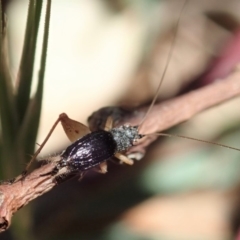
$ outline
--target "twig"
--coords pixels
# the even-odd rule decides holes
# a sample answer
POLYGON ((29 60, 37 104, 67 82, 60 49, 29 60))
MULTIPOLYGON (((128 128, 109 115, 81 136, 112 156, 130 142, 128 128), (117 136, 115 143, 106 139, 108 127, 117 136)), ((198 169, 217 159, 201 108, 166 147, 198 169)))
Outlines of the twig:
MULTIPOLYGON (((222 79, 204 87, 164 102, 159 103, 155 105, 140 130, 140 133, 145 134, 160 132, 192 118, 192 117, 201 112, 240 95, 240 71, 236 71, 224 79, 222 79)), ((140 108, 131 111, 127 111, 121 108, 111 107, 107 108, 103 108, 94 113, 89 119, 90 129, 96 130, 96 128, 104 126, 105 121, 109 115, 113 116, 114 121, 116 126, 124 124, 138 125, 141 121, 147 110, 148 106, 140 108)), ((141 153, 142 157, 145 153, 146 147, 158 137, 153 135, 148 137, 147 137, 139 144, 130 149, 127 154, 137 153, 137 154, 141 153)))
MULTIPOLYGON (((149 133, 160 132, 189 119, 193 116, 202 111, 240 95, 240 72, 233 72, 229 77, 202 88, 165 102, 155 105, 148 117, 141 128, 141 133, 149 133)), ((54 181, 54 176, 49 175, 43 176, 39 176, 45 173, 50 172, 54 167, 56 163, 52 163, 40 167, 28 175, 24 180, 15 182, 12 184, 4 184, 0 185, 0 231, 5 231, 10 225, 12 215, 19 209, 27 204, 32 200, 52 189, 56 185, 56 181, 54 181)), ((91 129, 95 129, 104 123, 108 115, 113 114, 116 125, 120 125, 126 123, 137 125, 141 120, 149 107, 142 107, 132 111, 128 111, 117 108, 107 108, 101 109, 93 114, 89 119, 91 129)), ((138 152, 144 153, 147 145, 154 139, 146 138, 141 144, 130 149, 129 153, 138 152)))

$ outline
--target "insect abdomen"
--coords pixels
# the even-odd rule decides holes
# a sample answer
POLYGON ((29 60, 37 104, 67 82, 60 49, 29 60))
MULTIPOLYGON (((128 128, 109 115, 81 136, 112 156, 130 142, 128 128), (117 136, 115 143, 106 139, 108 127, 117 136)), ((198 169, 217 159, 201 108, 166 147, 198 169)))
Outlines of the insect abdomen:
POLYGON ((66 161, 65 164, 72 169, 76 170, 83 171, 87 170, 107 160, 112 157, 115 153, 117 148, 115 142, 111 133, 101 130, 99 131, 93 132, 89 134, 78 140, 69 146, 62 154, 62 158, 66 161))

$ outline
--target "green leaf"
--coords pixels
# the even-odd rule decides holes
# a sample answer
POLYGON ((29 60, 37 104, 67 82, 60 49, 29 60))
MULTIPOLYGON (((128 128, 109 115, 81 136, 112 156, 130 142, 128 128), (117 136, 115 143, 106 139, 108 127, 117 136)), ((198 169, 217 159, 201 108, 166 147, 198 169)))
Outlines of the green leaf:
POLYGON ((34 63, 36 47, 38 32, 40 20, 42 5, 42 1, 36 0, 30 0, 29 3, 27 22, 23 50, 21 58, 19 70, 18 75, 18 86, 16 99, 19 122, 21 123, 27 110, 29 104, 30 98, 31 87, 33 75, 34 63))
POLYGON ((44 78, 46 61, 48 41, 49 31, 50 18, 51 6, 51 0, 48 0, 46 8, 46 11, 45 22, 43 40, 39 74, 38 79, 38 83, 37 90, 34 97, 31 101, 28 107, 21 130, 20 138, 20 142, 18 143, 25 143, 24 147, 19 149, 19 151, 22 151, 21 156, 25 153, 32 153, 34 150, 37 135, 39 124, 41 112, 42 100, 43 94, 44 78))
POLYGON ((15 101, 13 88, 12 81, 7 61, 8 57, 7 44, 6 31, 6 27, 3 21, 2 22, 3 17, 2 8, 0 10, 1 24, 0 22, 1 27, 0 50, 0 109, 1 125, 0 130, 1 152, 1 156, 0 160, 6 171, 6 175, 11 174, 13 170, 11 167, 12 164, 14 164, 15 156, 15 152, 13 151, 14 145, 18 124, 17 119, 17 115, 15 105, 15 101))
POLYGON ((0 18, 1 16, 0 23, 0 49, 2 49, 2 43, 3 29, 3 23, 2 19, 3 21, 2 7, 2 1, 0 0, 0 18))

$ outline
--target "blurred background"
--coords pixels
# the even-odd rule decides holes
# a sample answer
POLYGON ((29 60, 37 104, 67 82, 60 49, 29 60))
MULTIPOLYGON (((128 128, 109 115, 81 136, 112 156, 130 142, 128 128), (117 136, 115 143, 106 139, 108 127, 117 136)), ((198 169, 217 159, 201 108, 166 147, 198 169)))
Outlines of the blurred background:
MULTIPOLYGON (((213 240, 238 239, 240 197, 240 153, 214 146, 178 139, 166 139, 162 138, 150 147, 146 157, 131 167, 109 163, 109 171, 105 176, 90 171, 80 182, 74 179, 62 184, 30 204, 31 211, 26 220, 20 210, 12 220, 28 222, 28 230, 24 238, 20 238, 16 233, 20 231, 16 222, 6 233, 1 234, 1 239, 54 239, 121 240, 186 240, 190 239, 213 240)), ((120 106, 133 107, 152 101, 164 68, 177 21, 184 1, 164 0, 53 0, 52 5, 42 113, 37 142, 41 143, 60 113, 65 112, 73 119, 87 124, 87 118, 93 111, 106 106, 120 106)), ((207 84, 214 80, 224 78, 235 69, 240 59, 240 39, 239 16, 240 2, 236 0, 189 0, 184 8, 181 18, 169 68, 159 95, 159 101, 171 98, 182 93, 207 84)), ((170 132, 202 139, 219 142, 240 148, 239 128, 240 116, 240 99, 237 98, 226 103, 208 110, 189 121, 170 130, 170 132)), ((12 75, 16 76, 22 50, 27 14, 28 0, 4 0, 7 19, 11 69, 12 75)), ((59 125, 40 156, 48 156, 64 149, 70 143, 59 125)), ((36 58, 36 62, 40 61, 40 52, 36 58)), ((43 27, 43 20, 40 27, 40 34, 43 27)), ((34 74, 37 79, 38 68, 34 74)), ((33 94, 37 85, 33 85, 33 94)))

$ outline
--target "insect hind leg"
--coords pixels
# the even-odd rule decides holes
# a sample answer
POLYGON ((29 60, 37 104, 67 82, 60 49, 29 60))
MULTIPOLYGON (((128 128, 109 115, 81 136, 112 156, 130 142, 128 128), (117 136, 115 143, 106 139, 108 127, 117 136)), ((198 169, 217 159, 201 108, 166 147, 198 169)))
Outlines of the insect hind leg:
POLYGON ((106 131, 110 131, 113 127, 113 119, 110 115, 107 119, 107 120, 105 124, 104 130, 106 131))
POLYGON ((57 166, 55 167, 50 171, 46 173, 42 174, 40 174, 41 177, 50 175, 54 176, 55 175, 59 172, 59 168, 57 166))
POLYGON ((88 127, 81 123, 69 118, 66 113, 61 113, 58 118, 53 125, 48 134, 38 149, 32 157, 25 169, 22 173, 22 178, 20 179, 24 179, 28 172, 30 167, 37 157, 45 145, 55 129, 59 122, 61 122, 63 128, 67 136, 71 142, 73 142, 89 133, 90 133, 90 131, 88 127))
POLYGON ((64 167, 59 164, 58 164, 50 171, 40 175, 40 177, 42 177, 49 176, 49 175, 53 177, 53 181, 55 181, 57 185, 58 184, 64 181, 69 178, 70 178, 70 175, 73 175, 73 171, 72 171, 66 167, 64 167))
POLYGON ((73 169, 68 169, 63 173, 59 173, 58 171, 58 174, 54 177, 54 181, 55 180, 57 184, 59 184, 74 177, 79 176, 78 180, 81 181, 84 175, 84 172, 80 172, 73 169))
POLYGON ((34 154, 24 170, 21 174, 21 178, 23 181, 28 172, 30 168, 30 167, 37 157, 41 151, 42 149, 45 145, 55 129, 58 124, 61 120, 61 116, 60 114, 58 118, 55 122, 51 128, 49 132, 44 140, 40 145, 38 149, 34 154))

